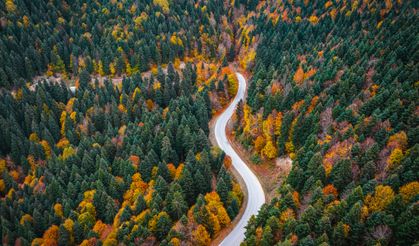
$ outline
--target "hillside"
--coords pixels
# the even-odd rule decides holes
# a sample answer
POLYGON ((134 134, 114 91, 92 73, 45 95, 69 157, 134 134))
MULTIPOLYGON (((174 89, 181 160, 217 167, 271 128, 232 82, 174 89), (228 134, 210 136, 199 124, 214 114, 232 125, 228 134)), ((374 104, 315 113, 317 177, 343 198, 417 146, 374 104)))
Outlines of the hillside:
MULTIPOLYGON (((228 134, 236 152, 264 182, 269 201, 247 224, 243 245, 412 245, 418 244, 419 210, 419 57, 418 2, 411 0, 269 0, 265 1, 245 0, 224 1, 218 0, 112 0, 108 1, 92 0, 5 0, 0 2, 0 232, 2 245, 209 245, 215 238, 217 243, 235 226, 234 219, 239 218, 252 198, 237 178, 231 158, 209 141, 209 121, 226 108, 239 90, 235 72, 243 72, 247 81, 247 94, 242 86, 240 101, 230 123, 228 134), (279 173, 281 160, 293 160, 290 172, 279 173)), ((244 238, 242 230, 236 238, 244 238)))
POLYGON ((121 243, 178 245, 182 243, 207 245, 223 228, 227 227, 238 213, 243 201, 241 188, 227 171, 229 160, 219 149, 210 145, 208 139, 208 123, 213 114, 224 106, 237 91, 237 83, 230 68, 221 66, 221 61, 227 64, 226 53, 231 46, 227 12, 222 1, 211 1, 206 3, 157 1, 32 1, 9 0, 0 3, 1 22, 0 43, 0 85, 1 89, 0 106, 0 178, 1 236, 3 245, 114 245, 121 243), (68 85, 76 85, 75 94, 69 90, 68 85))
POLYGON ((253 153, 253 160, 266 161, 285 155, 291 156, 293 167, 286 181, 278 191, 277 197, 262 209, 257 217, 248 224, 245 245, 292 245, 371 245, 375 244, 410 245, 417 242, 419 236, 416 229, 419 223, 418 204, 419 176, 418 95, 418 25, 417 4, 413 1, 370 1, 317 1, 310 3, 301 1, 273 3, 260 3, 254 11, 260 14, 253 19, 257 27, 251 34, 259 39, 248 100, 238 111, 239 118, 236 138, 253 153))

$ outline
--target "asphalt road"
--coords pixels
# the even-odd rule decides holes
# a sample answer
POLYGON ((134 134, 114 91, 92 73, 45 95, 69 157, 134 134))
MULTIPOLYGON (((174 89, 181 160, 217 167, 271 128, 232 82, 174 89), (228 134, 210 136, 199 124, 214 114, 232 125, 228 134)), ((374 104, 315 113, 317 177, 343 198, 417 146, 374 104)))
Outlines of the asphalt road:
POLYGON ((246 81, 242 74, 236 73, 239 83, 238 93, 231 104, 229 106, 217 119, 215 127, 215 137, 218 145, 227 155, 231 157, 233 166, 238 172, 244 180, 246 186, 248 197, 247 206, 242 217, 235 227, 219 245, 228 246, 240 245, 244 238, 245 226, 252 215, 256 215, 258 211, 265 202, 265 195, 262 187, 258 179, 245 163, 235 151, 230 144, 226 135, 226 126, 228 121, 234 113, 236 106, 240 100, 244 99, 246 88, 246 81))

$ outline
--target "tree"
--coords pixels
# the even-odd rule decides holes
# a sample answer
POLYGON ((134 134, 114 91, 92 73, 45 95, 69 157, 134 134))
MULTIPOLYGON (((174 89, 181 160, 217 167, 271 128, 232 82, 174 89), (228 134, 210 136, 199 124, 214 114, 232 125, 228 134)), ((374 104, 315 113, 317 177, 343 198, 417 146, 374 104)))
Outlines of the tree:
POLYGON ((117 208, 114 203, 112 199, 108 199, 108 202, 106 204, 106 209, 105 218, 104 222, 107 223, 112 223, 114 218, 117 213, 117 208))
POLYGON ((157 194, 163 198, 165 198, 168 190, 168 186, 166 181, 160 176, 156 179, 155 187, 154 187, 157 194))
POLYGON ((149 228, 156 236, 158 240, 162 240, 166 236, 170 229, 172 224, 172 222, 169 216, 166 212, 160 212, 160 213, 154 216, 149 222, 149 228))
POLYGON ((183 168, 182 174, 179 180, 179 184, 181 185, 182 189, 183 190, 187 201, 189 205, 193 204, 195 200, 194 198, 195 196, 195 189, 193 180, 189 171, 185 168, 184 170, 183 168))
POLYGON ((95 219, 92 213, 88 212, 84 212, 78 216, 78 221, 85 232, 86 232, 91 228, 92 228, 95 223, 95 219))
POLYGON ((380 211, 384 210, 392 201, 393 200, 395 195, 394 192, 390 186, 379 185, 375 188, 374 195, 368 194, 365 198, 365 202, 370 212, 380 211))
POLYGON ((226 184, 223 179, 224 178, 219 178, 217 184, 216 190, 220 197, 222 202, 225 204, 227 203, 228 195, 228 189, 226 184))
POLYGON ((209 245, 211 241, 210 236, 204 226, 200 225, 198 225, 197 229, 192 232, 192 236, 194 244, 200 246, 204 246, 209 245))
POLYGON ((80 74, 79 77, 79 87, 83 89, 87 88, 87 87, 91 80, 89 72, 87 70, 83 70, 80 74))
POLYGON ((70 231, 62 224, 59 228, 59 235, 58 244, 59 246, 63 246, 72 245, 72 236, 70 231))
POLYGON ((231 200, 231 202, 228 207, 227 211, 230 218, 232 218, 232 219, 236 217, 239 212, 240 209, 239 202, 237 199, 238 198, 233 197, 231 200))
POLYGON ((349 160, 342 160, 338 162, 337 162, 333 168, 330 174, 330 179, 332 184, 340 191, 341 191, 352 181, 352 177, 351 164, 349 160))
POLYGON ((368 161, 361 169, 361 178, 363 182, 367 182, 369 180, 373 179, 375 175, 376 171, 376 167, 374 162, 372 161, 368 161))
POLYGON ((295 73, 293 78, 297 85, 303 84, 302 83, 304 80, 304 71, 302 67, 300 66, 299 66, 295 73))
POLYGON ((228 54, 228 60, 229 62, 233 62, 235 58, 235 44, 234 39, 229 49, 228 54))
POLYGON ((270 226, 269 225, 265 227, 263 231, 262 238, 260 244, 260 245, 264 246, 268 246, 273 245, 274 241, 273 240, 272 230, 270 226))
POLYGON ((403 153, 401 149, 399 148, 395 148, 391 153, 388 160, 388 169, 391 169, 389 170, 396 168, 401 162, 403 158, 403 153))
POLYGON ((6 8, 7 11, 11 13, 14 13, 16 10, 16 6, 13 0, 6 0, 5 4, 6 8))
POLYGON ((59 234, 59 227, 55 225, 53 225, 45 231, 43 235, 43 241, 44 245, 56 245, 58 244, 59 234))
POLYGON ((323 191, 323 194, 327 196, 327 195, 331 195, 336 199, 338 195, 338 191, 336 189, 333 185, 334 184, 330 184, 326 186, 325 186, 322 191, 323 191))
POLYGON ((203 194, 200 194, 197 199, 193 211, 193 215, 196 222, 205 226, 210 232, 211 234, 211 229, 213 232, 213 228, 211 224, 210 218, 210 214, 206 206, 205 201, 202 195, 203 194))
POLYGON ((167 198, 170 199, 167 206, 168 208, 169 213, 173 219, 177 220, 187 211, 188 207, 183 195, 181 191, 178 190, 173 193, 173 196, 171 192, 169 193, 167 198))
POLYGON ((260 152, 265 145, 265 140, 263 136, 258 136, 254 142, 254 145, 255 151, 260 152))
POLYGON ((402 197, 404 202, 408 203, 412 198, 416 197, 419 193, 419 183, 418 181, 414 181, 407 184, 406 184, 400 188, 399 192, 402 197))
POLYGON ((348 245, 347 236, 348 236, 349 226, 341 222, 339 222, 337 226, 334 228, 332 240, 334 240, 334 242, 338 242, 341 245, 348 245))
POLYGON ((406 245, 415 244, 419 235, 418 230, 416 229, 419 225, 419 217, 417 211, 417 207, 411 207, 406 210, 401 214, 397 222, 396 222, 398 226, 395 229, 395 239, 398 245, 406 245))
POLYGON ((157 155, 154 151, 155 150, 151 150, 147 155, 142 163, 140 164, 139 169, 142 178, 145 182, 149 182, 151 179, 153 164, 155 165, 158 160, 157 155))
POLYGON ((161 156, 162 160, 168 163, 172 161, 172 157, 174 154, 174 152, 171 146, 171 144, 170 139, 166 136, 165 136, 162 141, 161 156))
POLYGON ((242 127, 242 124, 241 124, 244 119, 243 116, 244 118, 244 107, 243 100, 240 100, 237 105, 235 113, 237 115, 238 127, 242 127))
POLYGON ((205 194, 205 193, 209 192, 210 188, 210 184, 208 184, 206 179, 204 177, 199 170, 197 170, 194 176, 194 181, 197 193, 201 194, 205 194))
POLYGON ((262 150, 261 151, 261 155, 267 157, 268 159, 272 159, 276 157, 277 157, 277 150, 275 146, 273 144, 271 140, 268 140, 266 144, 262 150))
POLYGON ((125 207, 122 212, 120 216, 119 221, 122 222, 129 220, 131 217, 131 210, 129 206, 125 206, 125 207))
POLYGON ((136 200, 135 205, 135 210, 136 214, 138 214, 145 210, 147 207, 146 201, 145 200, 143 196, 141 195, 139 195, 136 200))
POLYGON ((83 156, 82 162, 82 166, 86 171, 90 173, 94 173, 95 171, 95 165, 93 160, 88 152, 86 151, 83 156))
POLYGON ((156 5, 160 6, 162 9, 164 13, 168 13, 170 9, 169 8, 169 2, 166 0, 153 0, 153 3, 156 5))

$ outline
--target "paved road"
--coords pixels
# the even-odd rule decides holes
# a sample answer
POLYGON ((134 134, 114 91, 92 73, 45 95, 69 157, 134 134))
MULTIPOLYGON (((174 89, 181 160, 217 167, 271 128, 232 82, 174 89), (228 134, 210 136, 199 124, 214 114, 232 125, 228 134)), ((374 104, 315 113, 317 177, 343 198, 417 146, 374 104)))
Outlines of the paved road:
POLYGON ((265 194, 259 181, 255 175, 234 150, 227 139, 226 132, 226 124, 233 114, 237 104, 242 99, 244 99, 246 88, 246 81, 242 74, 236 73, 239 83, 238 93, 231 104, 229 106, 217 119, 215 127, 215 137, 218 145, 227 155, 231 157, 233 165, 238 172, 242 177, 245 183, 248 193, 248 200, 246 209, 242 217, 235 227, 226 238, 219 245, 228 246, 240 245, 244 238, 245 228, 246 225, 251 216, 256 214, 260 208, 265 202, 265 194))

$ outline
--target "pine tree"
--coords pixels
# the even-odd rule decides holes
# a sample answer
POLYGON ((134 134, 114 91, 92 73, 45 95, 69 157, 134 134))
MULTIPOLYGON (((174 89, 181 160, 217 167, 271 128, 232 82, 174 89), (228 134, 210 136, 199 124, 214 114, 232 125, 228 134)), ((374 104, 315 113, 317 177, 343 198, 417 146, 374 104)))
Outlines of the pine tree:
POLYGON ((71 245, 71 235, 69 231, 62 225, 60 225, 59 230, 59 234, 58 245, 60 246, 64 246, 71 245))
POLYGON ((184 215, 188 208, 187 203, 186 203, 183 195, 182 192, 178 191, 174 191, 168 193, 167 199, 169 200, 167 205, 169 213, 174 220, 178 220, 183 215, 184 215))
POLYGON ((334 186, 340 191, 341 191, 351 182, 352 178, 351 164, 349 160, 342 160, 335 164, 335 165, 332 170, 330 175, 330 179, 334 186))
POLYGON ((187 169, 183 169, 183 171, 180 179, 179 180, 179 184, 181 185, 182 189, 183 190, 187 201, 189 205, 193 204, 195 201, 194 196, 195 198, 195 188, 193 180, 190 173, 187 169))
POLYGON ((143 196, 141 195, 139 195, 136 200, 135 205, 136 205, 135 208, 135 213, 138 214, 145 210, 147 207, 146 201, 145 201, 143 196))
POLYGON ((168 190, 168 186, 166 181, 160 176, 158 176, 156 180, 155 189, 158 195, 163 199, 165 198, 168 190))
POLYGON ((219 178, 217 184, 216 190, 220 197, 222 202, 225 204, 227 203, 228 195, 228 190, 227 186, 224 181, 223 178, 219 178))
POLYGON ((131 216, 131 210, 129 206, 125 206, 125 207, 122 212, 119 219, 121 223, 122 222, 129 220, 131 216))
POLYGON ((273 244, 273 238, 272 231, 269 225, 265 227, 263 231, 262 238, 260 244, 263 246, 268 246, 273 244))
POLYGON ((196 189, 197 195, 200 194, 205 194, 209 191, 208 188, 208 184, 207 186, 206 181, 203 176, 199 170, 197 170, 194 176, 194 182, 196 189))
POLYGON ((161 154, 161 156, 162 160, 168 163, 173 161, 172 157, 174 154, 174 152, 171 146, 171 144, 170 139, 166 136, 165 136, 162 141, 161 154))
POLYGON ((89 84, 91 80, 89 72, 86 70, 84 70, 80 73, 79 78, 79 85, 81 89, 86 89, 89 84))
POLYGON ((169 216, 164 212, 163 211, 161 216, 159 213, 159 217, 157 221, 156 227, 156 231, 155 233, 157 237, 157 239, 162 240, 167 234, 169 232, 172 225, 172 222, 169 216))

